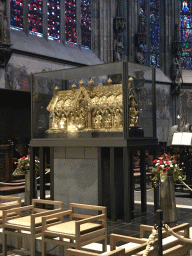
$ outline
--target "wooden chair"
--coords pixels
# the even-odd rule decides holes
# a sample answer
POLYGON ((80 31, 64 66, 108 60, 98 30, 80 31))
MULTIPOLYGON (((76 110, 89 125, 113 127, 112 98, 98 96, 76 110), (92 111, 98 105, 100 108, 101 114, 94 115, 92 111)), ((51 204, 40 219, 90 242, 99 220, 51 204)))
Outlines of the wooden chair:
POLYGON ((72 248, 80 249, 84 245, 91 243, 95 241, 102 241, 103 252, 105 252, 107 248, 107 226, 106 207, 90 205, 74 203, 71 203, 70 206, 70 210, 69 210, 43 217, 42 232, 42 256, 46 256, 46 243, 55 243, 60 245, 59 256, 63 255, 63 248, 64 246, 72 248), (93 215, 81 213, 75 213, 75 208, 80 209, 90 210, 101 211, 101 214, 93 215), (49 226, 47 224, 49 220, 53 218, 60 218, 60 223, 49 226), (67 221, 62 218, 68 216, 68 220, 67 221))
MULTIPOLYGON (((69 248, 68 250, 67 248, 67 256, 81 256, 79 255, 84 256, 96 256, 103 255, 103 254, 94 253, 80 250, 76 249, 73 249, 69 248)), ((104 255, 108 256, 124 256, 125 254, 125 249, 123 248, 119 248, 117 249, 107 253, 104 253, 104 255)))
MULTIPOLYGON (((22 237, 29 237, 30 241, 31 251, 31 256, 35 256, 35 239, 41 236, 42 226, 42 216, 50 215, 52 213, 57 213, 63 210, 63 202, 57 201, 38 199, 32 199, 32 205, 15 208, 13 209, 5 210, 3 216, 3 255, 6 256, 7 254, 7 235, 14 235, 18 236, 18 248, 21 248, 22 244, 22 237), (47 207, 52 206, 57 207, 57 209, 50 210, 46 209, 38 208, 40 204, 47 207), (13 218, 8 218, 9 215, 13 213, 13 212, 18 214, 19 216, 13 216, 13 218)), ((58 219, 53 219, 52 217, 47 225, 50 225, 50 223, 57 223, 58 219)))
MULTIPOLYGON (((117 248, 124 248, 125 250, 125 254, 126 256, 137 255, 143 255, 143 253, 146 247, 147 243, 147 239, 144 239, 144 236, 147 230, 151 232, 154 226, 142 225, 140 227, 140 238, 138 238, 126 236, 115 234, 111 234, 110 237, 110 241, 111 251, 116 249, 117 248), (122 246, 116 247, 116 243, 117 241, 122 241, 126 243, 122 246)), ((174 236, 170 236, 166 234, 165 230, 163 230, 163 238, 162 242, 163 248, 163 255, 170 256, 189 256, 190 254, 190 244, 184 243, 180 241, 176 238, 174 236)), ((173 232, 177 233, 186 238, 189 238, 189 224, 185 223, 177 226, 173 228, 173 232)), ((156 238, 155 244, 151 249, 148 254, 148 256, 158 256, 158 251, 157 244, 158 240, 156 238)))
MULTIPOLYGON (((20 197, 10 196, 0 196, 0 228, 3 228, 3 211, 6 210, 18 207, 21 207, 21 199, 20 197)), ((13 217, 14 216, 16 216, 16 214, 13 210, 7 217, 9 219, 13 217)))

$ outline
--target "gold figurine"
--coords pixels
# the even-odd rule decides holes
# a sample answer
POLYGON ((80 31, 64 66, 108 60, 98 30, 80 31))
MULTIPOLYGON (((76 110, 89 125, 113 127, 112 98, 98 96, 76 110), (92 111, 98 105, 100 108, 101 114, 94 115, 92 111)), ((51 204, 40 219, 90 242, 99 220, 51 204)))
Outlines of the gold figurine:
POLYGON ((133 87, 133 79, 134 78, 130 77, 128 82, 129 94, 129 126, 132 127, 137 127, 138 125, 139 117, 138 104, 136 98, 136 94, 133 87))

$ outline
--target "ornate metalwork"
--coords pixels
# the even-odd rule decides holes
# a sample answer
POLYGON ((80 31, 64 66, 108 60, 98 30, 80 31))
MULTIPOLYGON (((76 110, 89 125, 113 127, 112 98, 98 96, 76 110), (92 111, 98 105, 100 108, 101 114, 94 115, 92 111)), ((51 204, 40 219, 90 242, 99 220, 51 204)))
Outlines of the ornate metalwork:
POLYGON ((129 78, 128 89, 129 87, 129 126, 132 127, 138 127, 139 115, 138 105, 135 92, 133 86, 133 78, 129 78))
POLYGON ((122 119, 122 84, 112 84, 112 80, 108 78, 108 85, 103 86, 101 83, 95 88, 93 80, 90 80, 89 87, 85 87, 82 80, 79 82, 80 88, 76 90, 76 86, 74 83, 71 87, 71 90, 59 91, 57 87, 55 89, 55 93, 52 98, 47 108, 50 113, 49 128, 48 133, 68 132, 72 130, 85 131, 122 131, 123 127, 122 119))
MULTIPOLYGON (((112 80, 109 78, 107 82, 109 84, 104 86, 100 83, 97 87, 94 87, 94 81, 91 79, 87 88, 82 80, 79 83, 80 87, 78 90, 75 84, 71 85, 71 90, 59 91, 58 87, 55 88, 55 92, 47 108, 50 113, 49 128, 48 133, 62 133, 82 131, 123 131, 123 118, 122 114, 123 110, 122 99, 122 84, 112 84, 112 80)), ((130 104, 129 109, 130 127, 134 127, 138 126, 138 120, 139 116, 138 105, 133 86, 133 78, 129 78, 129 98, 130 104)))

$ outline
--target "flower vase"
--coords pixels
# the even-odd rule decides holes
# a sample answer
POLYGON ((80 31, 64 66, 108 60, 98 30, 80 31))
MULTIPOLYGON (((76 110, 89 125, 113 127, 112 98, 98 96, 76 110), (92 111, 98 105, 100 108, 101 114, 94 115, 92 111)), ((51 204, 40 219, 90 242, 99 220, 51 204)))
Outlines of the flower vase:
MULTIPOLYGON (((26 170, 25 177, 25 205, 30 205, 30 170, 26 170)), ((37 185, 36 174, 35 177, 35 194, 37 194, 37 185)))
POLYGON ((169 223, 176 222, 177 220, 176 202, 175 197, 175 189, 174 182, 173 178, 171 174, 169 175, 168 173, 166 180, 160 184, 160 207, 163 212, 163 219, 165 223, 169 223))

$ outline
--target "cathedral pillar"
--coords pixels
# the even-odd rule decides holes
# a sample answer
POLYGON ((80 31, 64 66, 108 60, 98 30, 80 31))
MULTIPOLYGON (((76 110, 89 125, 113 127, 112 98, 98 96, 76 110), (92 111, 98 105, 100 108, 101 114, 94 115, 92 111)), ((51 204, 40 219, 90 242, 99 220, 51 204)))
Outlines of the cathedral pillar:
POLYGON ((115 1, 115 0, 97 0, 93 2, 92 7, 92 50, 97 54, 101 61, 105 62, 106 63, 113 62, 113 23, 115 8, 114 9, 115 1))
POLYGON ((10 39, 10 1, 6 1, 0 0, 0 68, 4 68, 8 62, 11 56, 11 52, 10 47, 11 46, 10 39))

